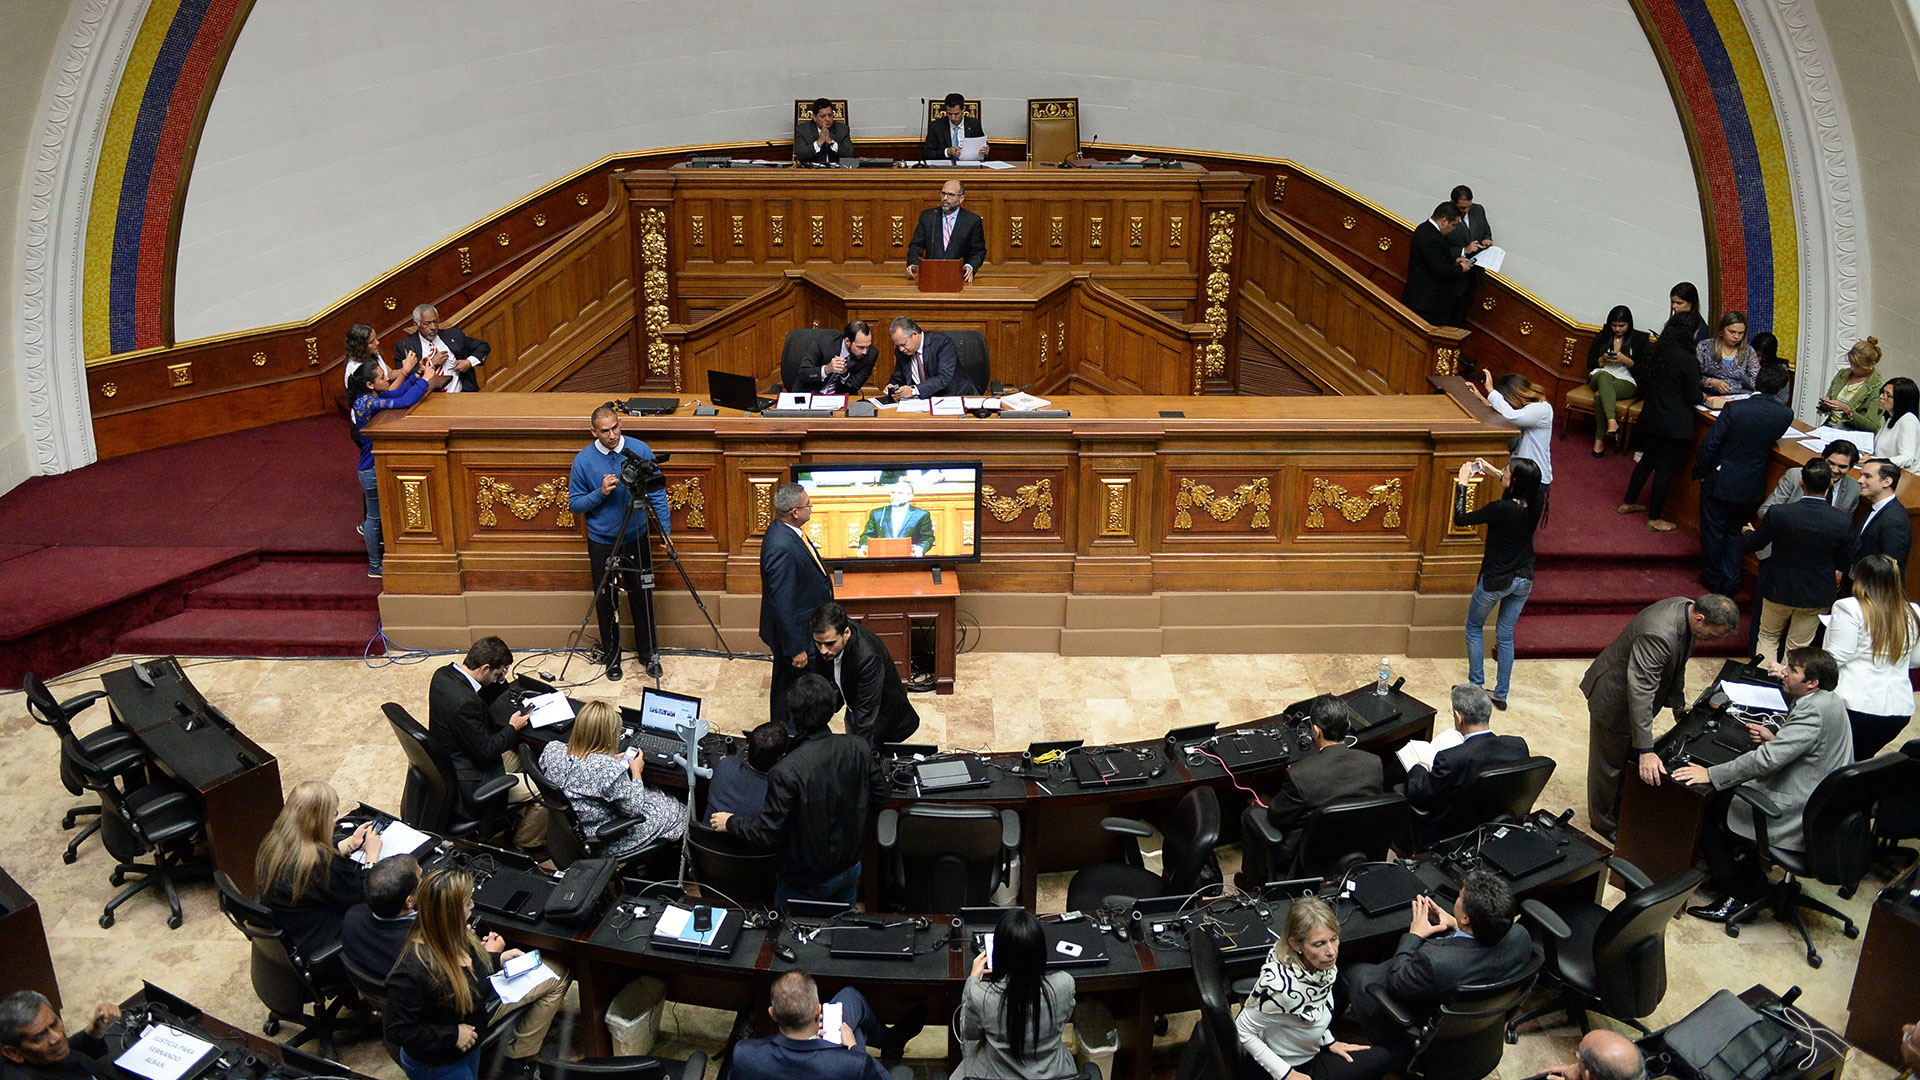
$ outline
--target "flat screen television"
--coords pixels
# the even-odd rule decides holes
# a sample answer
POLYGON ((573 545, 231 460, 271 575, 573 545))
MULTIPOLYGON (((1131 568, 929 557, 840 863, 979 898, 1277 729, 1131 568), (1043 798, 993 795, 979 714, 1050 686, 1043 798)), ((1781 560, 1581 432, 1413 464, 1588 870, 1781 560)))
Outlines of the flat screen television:
POLYGON ((791 465, 791 478, 808 490, 813 514, 805 527, 828 566, 849 569, 947 565, 978 562, 981 552, 981 461, 895 461, 891 462, 822 462, 791 465))

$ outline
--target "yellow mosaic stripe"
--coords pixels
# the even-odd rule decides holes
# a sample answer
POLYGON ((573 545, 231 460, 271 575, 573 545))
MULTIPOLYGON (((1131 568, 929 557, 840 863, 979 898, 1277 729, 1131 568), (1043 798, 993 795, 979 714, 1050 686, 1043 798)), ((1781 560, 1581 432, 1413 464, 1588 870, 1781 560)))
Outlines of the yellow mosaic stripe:
POLYGON ((109 318, 113 248, 118 221, 119 205, 131 143, 139 111, 159 53, 182 0, 152 0, 122 73, 96 162, 87 230, 84 278, 83 335, 85 358, 90 361, 111 354, 109 318))

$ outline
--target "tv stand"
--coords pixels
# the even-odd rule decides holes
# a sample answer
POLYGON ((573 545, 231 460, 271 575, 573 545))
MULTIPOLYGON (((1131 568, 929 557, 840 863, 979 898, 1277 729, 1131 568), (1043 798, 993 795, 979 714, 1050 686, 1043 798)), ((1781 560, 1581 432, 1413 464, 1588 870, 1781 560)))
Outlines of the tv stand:
POLYGON ((934 629, 934 673, 936 694, 952 694, 954 687, 957 616, 958 577, 942 575, 937 565, 930 579, 914 569, 890 571, 850 571, 836 582, 835 597, 850 617, 864 623, 887 647, 904 681, 911 677, 911 628, 915 622, 931 622, 934 629))

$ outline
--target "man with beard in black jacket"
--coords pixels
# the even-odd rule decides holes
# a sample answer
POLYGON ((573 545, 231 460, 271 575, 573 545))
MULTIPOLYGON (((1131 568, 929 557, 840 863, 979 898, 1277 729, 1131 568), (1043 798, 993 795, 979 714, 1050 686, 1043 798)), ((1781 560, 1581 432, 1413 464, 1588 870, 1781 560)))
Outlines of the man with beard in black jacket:
POLYGON ((832 732, 827 728, 839 705, 839 695, 830 682, 815 673, 801 674, 787 694, 787 713, 798 734, 793 746, 769 774, 765 806, 757 821, 722 812, 711 815, 710 827, 780 853, 774 897, 776 907, 797 899, 853 904, 858 894, 864 841, 877 807, 891 792, 866 739, 832 732))

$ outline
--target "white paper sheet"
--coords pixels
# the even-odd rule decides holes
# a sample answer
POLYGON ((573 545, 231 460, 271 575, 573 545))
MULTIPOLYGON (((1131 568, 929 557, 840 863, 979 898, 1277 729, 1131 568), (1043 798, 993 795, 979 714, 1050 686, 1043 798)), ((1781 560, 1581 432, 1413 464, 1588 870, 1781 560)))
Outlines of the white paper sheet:
POLYGON ((1720 687, 1732 704, 1769 711, 1783 712, 1787 710, 1787 704, 1781 691, 1772 687, 1736 682, 1723 682, 1720 687))
POLYGON ((809 407, 815 409, 823 409, 840 410, 846 407, 848 400, 847 395, 841 394, 832 395, 824 394, 815 394, 810 396, 809 407))
POLYGON ((991 170, 1008 170, 1016 168, 1015 164, 1011 162, 1001 161, 983 161, 981 167, 991 170))
POLYGON ((1824 425, 1796 435, 1799 441, 1817 453, 1822 452, 1827 444, 1836 440, 1846 440, 1854 444, 1863 458, 1872 455, 1875 432, 1857 431, 1828 425, 1824 425))
POLYGON ((153 1025, 148 1028, 137 1042, 116 1059, 116 1065, 149 1080, 179 1080, 214 1049, 211 1043, 181 1031, 161 1025, 153 1025))
POLYGON ((1005 409, 1015 411, 1028 411, 1047 408, 1050 404, 1049 400, 1020 391, 1003 396, 1001 400, 1005 409))
POLYGON ((1471 257, 1474 264, 1491 272, 1498 272, 1503 264, 1506 253, 1504 249, 1496 245, 1485 248, 1471 257))
MULTIPOLYGON (((380 861, 396 856, 410 854, 433 841, 432 837, 398 820, 392 820, 381 833, 380 861)), ((364 849, 353 852, 350 859, 363 865, 367 863, 366 853, 364 849)))
POLYGON ((977 163, 985 160, 988 149, 988 139, 984 136, 979 137, 963 137, 960 143, 960 155, 955 163, 977 163))
POLYGON ((692 927, 692 909, 671 904, 663 911, 656 924, 653 936, 672 939, 691 944, 709 944, 714 941, 732 913, 728 909, 711 908, 711 925, 706 932, 695 931, 692 927))
POLYGON ((930 407, 932 415, 941 416, 956 417, 965 415, 962 398, 955 396, 941 396, 930 399, 930 407))
POLYGON ((564 694, 558 691, 528 699, 525 705, 528 709, 530 727, 543 728, 564 723, 574 718, 574 713, 564 694))
POLYGON ((1002 399, 994 397, 973 397, 969 396, 962 399, 966 409, 970 410, 984 408, 990 410, 998 410, 1002 408, 1002 399))
POLYGON ((542 963, 537 966, 517 976, 509 978, 504 972, 496 972, 489 977, 489 981, 502 1002, 506 1004, 516 1003, 549 980, 558 980, 558 974, 542 963))
POLYGON ((930 409, 930 400, 921 398, 909 398, 898 403, 898 411, 903 414, 914 413, 928 413, 930 409))
POLYGON ((1430 769, 1436 756, 1441 752, 1460 745, 1464 740, 1457 729, 1449 729, 1431 741, 1411 740, 1395 752, 1404 769, 1409 770, 1417 764, 1430 769))
POLYGON ((777 396, 776 408, 784 410, 791 409, 805 409, 810 408, 810 394, 799 392, 782 392, 777 396))

